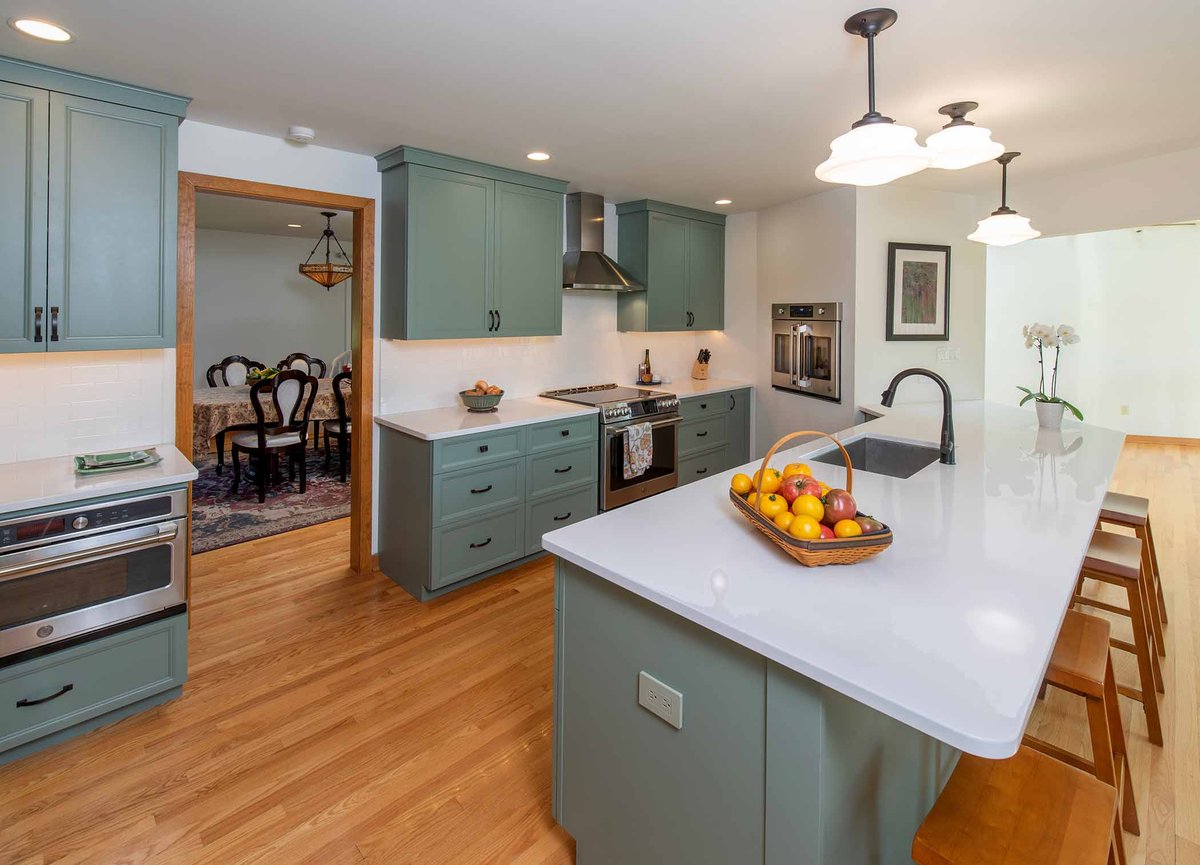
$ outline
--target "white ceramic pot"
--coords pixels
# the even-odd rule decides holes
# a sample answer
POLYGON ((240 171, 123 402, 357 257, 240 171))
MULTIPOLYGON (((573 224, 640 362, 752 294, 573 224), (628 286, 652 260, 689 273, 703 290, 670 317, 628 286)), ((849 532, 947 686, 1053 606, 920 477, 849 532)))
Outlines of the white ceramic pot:
POLYGON ((1040 427, 1050 429, 1061 429, 1062 425, 1065 406, 1061 403, 1056 403, 1035 401, 1037 415, 1040 427))

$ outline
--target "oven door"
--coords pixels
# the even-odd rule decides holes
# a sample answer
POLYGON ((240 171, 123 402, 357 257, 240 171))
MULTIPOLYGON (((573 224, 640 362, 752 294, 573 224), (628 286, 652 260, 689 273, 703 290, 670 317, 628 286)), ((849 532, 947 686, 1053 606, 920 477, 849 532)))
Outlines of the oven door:
POLYGON ((794 390, 799 389, 799 375, 801 332, 801 322, 793 319, 777 319, 773 321, 771 382, 774 387, 794 390))
POLYGON ((798 383, 805 393, 833 400, 840 400, 840 323, 836 321, 814 321, 804 322, 800 327, 799 361, 798 383))
POLYGON ((0 555, 0 659, 33 648, 38 648, 184 603, 187 544, 186 519, 173 519, 0 555))
POLYGON ((631 424, 625 423, 604 427, 601 453, 601 510, 609 510, 676 487, 678 483, 678 428, 681 418, 677 415, 651 420, 653 454, 650 467, 639 477, 629 480, 623 478, 625 430, 631 424))

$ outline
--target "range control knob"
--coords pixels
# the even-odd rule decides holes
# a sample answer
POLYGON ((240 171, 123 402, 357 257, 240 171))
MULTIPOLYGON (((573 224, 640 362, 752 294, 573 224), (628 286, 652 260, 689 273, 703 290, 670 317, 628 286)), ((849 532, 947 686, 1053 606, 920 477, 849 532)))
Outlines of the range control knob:
POLYGON ((79 515, 73 519, 71 525, 76 530, 81 530, 86 529, 89 525, 89 521, 87 517, 83 515, 79 515))

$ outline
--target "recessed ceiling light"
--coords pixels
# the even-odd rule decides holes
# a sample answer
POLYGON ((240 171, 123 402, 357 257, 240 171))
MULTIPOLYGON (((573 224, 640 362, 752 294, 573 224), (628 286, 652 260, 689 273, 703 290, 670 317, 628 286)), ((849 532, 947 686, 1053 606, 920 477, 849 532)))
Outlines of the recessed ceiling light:
POLYGON ((714 201, 714 205, 728 205, 732 204, 732 200, 723 198, 722 199, 718 199, 714 201))
POLYGON ((64 28, 54 23, 38 19, 17 17, 9 19, 8 23, 14 29, 29 36, 50 42, 63 43, 71 41, 73 35, 64 28))
POLYGON ((527 154, 527 158, 534 161, 545 161, 551 158, 550 154, 540 151, 535 151, 527 154))
POLYGON ((287 227, 296 229, 301 228, 302 228, 302 224, 291 223, 287 223, 287 227))

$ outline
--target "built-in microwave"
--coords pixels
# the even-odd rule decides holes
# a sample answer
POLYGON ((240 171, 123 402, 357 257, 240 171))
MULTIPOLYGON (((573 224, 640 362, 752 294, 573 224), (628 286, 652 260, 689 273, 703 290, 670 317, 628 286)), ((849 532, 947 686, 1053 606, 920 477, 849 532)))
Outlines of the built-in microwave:
POLYGON ((813 303, 773 303, 771 311, 773 328, 772 343, 772 384, 774 388, 840 402, 842 304, 838 302, 817 302, 813 303))

